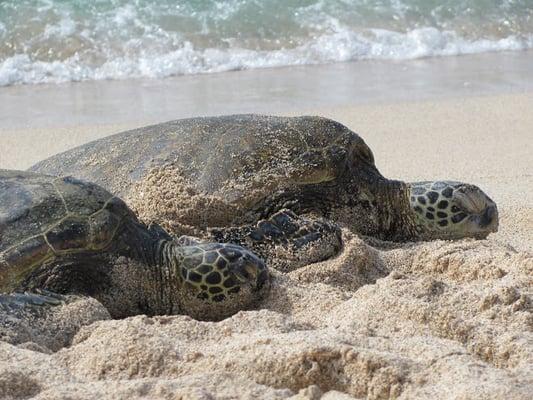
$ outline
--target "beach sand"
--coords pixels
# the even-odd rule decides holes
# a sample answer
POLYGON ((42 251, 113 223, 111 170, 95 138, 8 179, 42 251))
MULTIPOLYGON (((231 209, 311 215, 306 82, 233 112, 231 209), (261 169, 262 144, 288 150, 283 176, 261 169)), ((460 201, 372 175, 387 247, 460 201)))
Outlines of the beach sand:
MULTIPOLYGON (((122 320, 103 320, 81 328, 69 346, 56 351, 29 326, 17 346, 0 340, 0 398, 68 399, 157 398, 174 399, 251 398, 338 399, 348 398, 391 399, 531 399, 533 390, 533 92, 503 92, 404 100, 376 101, 370 104, 303 105, 300 110, 271 110, 276 113, 317 114, 337 119, 361 135, 374 152, 377 166, 386 177, 410 181, 448 178, 478 184, 499 206, 501 229, 486 240, 439 241, 399 244, 367 243, 349 231, 344 231, 345 248, 337 258, 283 274, 275 272, 271 291, 258 310, 241 312, 223 322, 199 322, 185 316, 135 317, 122 320)), ((2 156, 0 167, 23 168, 52 152, 141 123, 115 120, 112 124, 56 128, 11 126, 1 129, 1 148, 19 149, 2 156)), ((91 302, 81 301, 58 308, 56 318, 67 319, 81 308, 101 317, 103 311, 91 302)))

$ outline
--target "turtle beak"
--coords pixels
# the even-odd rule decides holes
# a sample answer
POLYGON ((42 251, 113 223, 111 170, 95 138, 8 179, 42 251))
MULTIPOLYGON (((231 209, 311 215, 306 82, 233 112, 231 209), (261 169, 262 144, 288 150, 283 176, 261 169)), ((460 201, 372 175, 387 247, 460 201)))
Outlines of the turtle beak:
POLYGON ((481 238, 486 238, 490 233, 498 232, 499 218, 497 207, 493 200, 488 197, 485 193, 475 186, 471 185, 464 185, 456 194, 457 199, 468 214, 470 214, 469 219, 469 227, 474 237, 481 238))

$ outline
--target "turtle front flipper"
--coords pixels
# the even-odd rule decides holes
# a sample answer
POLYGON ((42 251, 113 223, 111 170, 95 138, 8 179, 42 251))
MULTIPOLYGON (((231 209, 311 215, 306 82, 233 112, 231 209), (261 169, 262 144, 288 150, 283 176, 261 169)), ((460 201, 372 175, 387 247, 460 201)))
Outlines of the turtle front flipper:
POLYGON ((43 325, 47 325, 46 321, 52 320, 58 309, 68 301, 67 296, 56 295, 51 293, 45 294, 25 292, 21 293, 0 294, 0 340, 13 344, 19 344, 27 342, 46 342, 46 334, 42 334, 49 328, 40 329, 43 325))
POLYGON ((239 311, 253 307, 269 289, 269 275, 265 263, 251 252, 237 245, 217 243, 204 243, 178 248, 180 263, 177 267, 183 283, 178 293, 179 297, 179 312, 188 314, 195 318, 205 320, 217 320, 225 318, 239 311))
POLYGON ((334 223, 321 218, 316 218, 299 216, 286 208, 277 212, 267 219, 259 221, 256 225, 215 229, 210 230, 213 240, 220 242, 236 243, 245 247, 264 258, 268 265, 282 271, 290 271, 306 265, 328 259, 336 255, 340 250, 342 246, 341 232, 339 226, 334 223))
POLYGON ((39 290, 34 293, 28 292, 20 293, 0 294, 0 310, 11 314, 23 312, 31 312, 39 314, 45 312, 45 308, 56 306, 63 304, 67 301, 67 296, 60 295, 55 293, 43 290, 39 290))

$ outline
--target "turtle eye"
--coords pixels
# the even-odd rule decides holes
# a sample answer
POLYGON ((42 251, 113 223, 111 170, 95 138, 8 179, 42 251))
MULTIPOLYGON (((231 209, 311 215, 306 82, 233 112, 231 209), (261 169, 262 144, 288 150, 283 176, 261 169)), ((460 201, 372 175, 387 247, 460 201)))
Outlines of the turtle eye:
POLYGON ((473 213, 477 214, 482 212, 486 207, 490 200, 480 189, 472 185, 467 185, 465 184, 454 191, 453 195, 454 205, 459 208, 463 211, 469 213, 473 213))

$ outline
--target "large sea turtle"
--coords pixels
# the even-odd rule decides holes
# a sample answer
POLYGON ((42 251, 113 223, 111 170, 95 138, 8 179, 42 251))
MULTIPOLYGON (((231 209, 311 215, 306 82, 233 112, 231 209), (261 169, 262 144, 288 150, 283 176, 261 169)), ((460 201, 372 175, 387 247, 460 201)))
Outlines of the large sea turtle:
POLYGON ((59 294, 76 294, 94 297, 104 305, 113 317, 123 317, 141 313, 150 315, 184 313, 200 319, 219 319, 253 305, 268 288, 268 272, 263 261, 247 250, 232 244, 209 243, 190 246, 184 246, 172 240, 168 234, 157 226, 149 227, 138 221, 135 215, 122 200, 95 184, 69 177, 57 177, 21 171, 0 170, 0 310, 15 311, 21 308, 56 303, 59 294))
POLYGON ((326 118, 309 116, 287 117, 252 115, 232 115, 228 116, 177 120, 120 133, 76 148, 52 157, 33 166, 31 170, 56 175, 70 174, 96 182, 116 194, 130 198, 150 219, 172 230, 174 234, 184 233, 182 226, 189 225, 204 231, 199 234, 208 239, 242 244, 264 257, 269 262, 289 268, 332 256, 341 246, 337 225, 341 224, 361 234, 385 240, 398 241, 441 239, 455 239, 467 237, 483 238, 498 228, 498 215, 495 203, 475 185, 451 181, 407 182, 385 179, 376 168, 371 150, 357 134, 341 124, 326 118))

